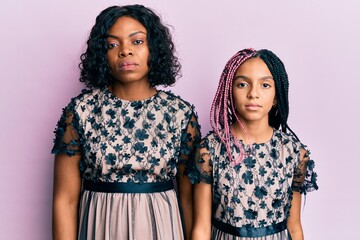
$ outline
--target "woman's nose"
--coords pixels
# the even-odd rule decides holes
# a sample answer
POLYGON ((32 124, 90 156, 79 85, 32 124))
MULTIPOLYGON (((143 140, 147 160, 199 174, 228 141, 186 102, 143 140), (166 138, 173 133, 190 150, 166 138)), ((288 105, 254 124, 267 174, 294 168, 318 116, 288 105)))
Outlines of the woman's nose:
POLYGON ((124 45, 126 46, 123 46, 123 47, 119 49, 119 57, 125 57, 131 55, 129 56, 133 55, 133 53, 132 49, 128 46, 124 45))

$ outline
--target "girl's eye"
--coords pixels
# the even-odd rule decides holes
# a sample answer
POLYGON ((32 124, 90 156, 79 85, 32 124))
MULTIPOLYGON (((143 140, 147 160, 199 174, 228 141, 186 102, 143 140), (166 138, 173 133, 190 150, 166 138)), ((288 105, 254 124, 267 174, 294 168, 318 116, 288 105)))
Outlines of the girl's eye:
POLYGON ((116 43, 108 43, 108 49, 111 49, 116 47, 119 45, 116 43))
POLYGON ((141 40, 136 40, 132 43, 135 45, 139 45, 143 43, 145 41, 141 40))
POLYGON ((247 84, 245 83, 239 83, 238 86, 239 88, 243 88, 247 86, 247 84))
POLYGON ((265 88, 270 88, 272 86, 270 84, 266 83, 265 83, 261 85, 265 88))

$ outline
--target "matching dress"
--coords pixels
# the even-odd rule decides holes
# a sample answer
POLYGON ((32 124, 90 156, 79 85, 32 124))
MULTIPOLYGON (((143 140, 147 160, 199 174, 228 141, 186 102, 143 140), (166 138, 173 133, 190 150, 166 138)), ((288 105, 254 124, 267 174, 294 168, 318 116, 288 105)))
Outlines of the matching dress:
POLYGON ((52 152, 56 154, 81 155, 79 167, 83 183, 79 211, 79 226, 78 239, 142 239, 172 240, 184 239, 184 227, 175 184, 180 167, 186 171, 191 170, 191 163, 190 159, 200 138, 200 131, 196 114, 192 105, 169 92, 160 90, 153 96, 145 100, 133 101, 122 100, 113 95, 108 88, 83 90, 78 97, 72 99, 69 105, 64 109, 56 130, 55 144, 52 152))
MULTIPOLYGON (((58 154, 77 155, 81 156, 79 167, 83 183, 79 209, 79 226, 78 239, 84 240, 101 239, 181 240, 185 238, 181 211, 174 183, 181 167, 194 183, 204 182, 212 185, 212 239, 232 240, 282 240, 291 239, 286 226, 286 222, 289 215, 293 190, 304 194, 317 188, 314 161, 309 158, 309 151, 305 151, 305 146, 290 134, 275 130, 272 137, 268 142, 249 146, 239 142, 247 154, 240 164, 233 166, 229 161, 225 146, 213 131, 202 140, 200 147, 203 154, 191 161, 194 150, 200 139, 200 128, 193 106, 170 92, 160 90, 153 96, 145 100, 133 101, 122 100, 113 95, 108 88, 83 90, 80 95, 72 99, 69 105, 64 109, 56 130, 55 144, 52 152, 58 154)), ((237 157, 240 152, 233 138, 233 157, 237 157)))
POLYGON ((229 161, 225 146, 214 132, 209 133, 200 143, 200 148, 202 155, 198 154, 195 160, 195 166, 190 176, 193 183, 205 182, 212 185, 212 239, 230 240, 286 240, 291 238, 288 232, 286 222, 289 216, 293 190, 304 194, 318 188, 316 181, 317 176, 314 170, 314 161, 309 158, 309 151, 305 150, 305 146, 293 136, 274 129, 273 135, 268 142, 260 144, 244 145, 242 141, 232 139, 232 155, 236 159, 239 154, 239 149, 234 141, 239 141, 239 145, 243 147, 246 153, 244 160, 239 164, 233 165, 229 161))

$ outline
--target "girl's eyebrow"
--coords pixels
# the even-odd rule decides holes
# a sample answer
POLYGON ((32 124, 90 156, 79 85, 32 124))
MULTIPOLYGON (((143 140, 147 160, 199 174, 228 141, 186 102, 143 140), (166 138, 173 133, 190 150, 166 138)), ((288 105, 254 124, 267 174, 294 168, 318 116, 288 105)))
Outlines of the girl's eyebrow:
MULTIPOLYGON (((138 32, 134 32, 128 35, 128 37, 131 37, 138 34, 143 34, 147 35, 147 33, 142 31, 136 31, 138 32)), ((107 38, 112 38, 119 39, 121 38, 115 35, 109 34, 108 33, 107 38)))
MULTIPOLYGON (((249 80, 251 79, 247 77, 242 75, 237 75, 239 76, 234 76, 236 77, 232 80, 234 81, 238 79, 249 80)), ((272 76, 263 76, 265 77, 261 77, 260 80, 274 80, 272 76)))
POLYGON ((239 76, 234 76, 236 77, 232 80, 234 81, 238 79, 242 79, 246 80, 250 79, 248 77, 241 75, 237 75, 239 76))
POLYGON ((265 76, 259 79, 264 80, 268 80, 266 79, 274 80, 272 76, 265 76))

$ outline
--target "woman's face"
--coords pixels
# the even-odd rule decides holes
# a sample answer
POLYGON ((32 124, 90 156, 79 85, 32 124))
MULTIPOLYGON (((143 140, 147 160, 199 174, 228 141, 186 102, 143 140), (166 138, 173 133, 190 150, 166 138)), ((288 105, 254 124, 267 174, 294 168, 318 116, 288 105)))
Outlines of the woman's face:
POLYGON ((107 57, 108 64, 110 68, 112 76, 119 82, 123 84, 138 82, 148 81, 149 65, 148 67, 149 55, 149 49, 147 39, 147 29, 138 21, 128 16, 124 16, 119 18, 109 30, 107 40, 107 44, 108 48, 107 57))
POLYGON ((236 110, 236 113, 241 120, 248 124, 257 122, 258 123, 268 124, 268 114, 272 107, 276 103, 275 96, 275 84, 272 75, 264 61, 259 58, 250 58, 241 65, 236 72, 233 82, 233 98, 236 110))

